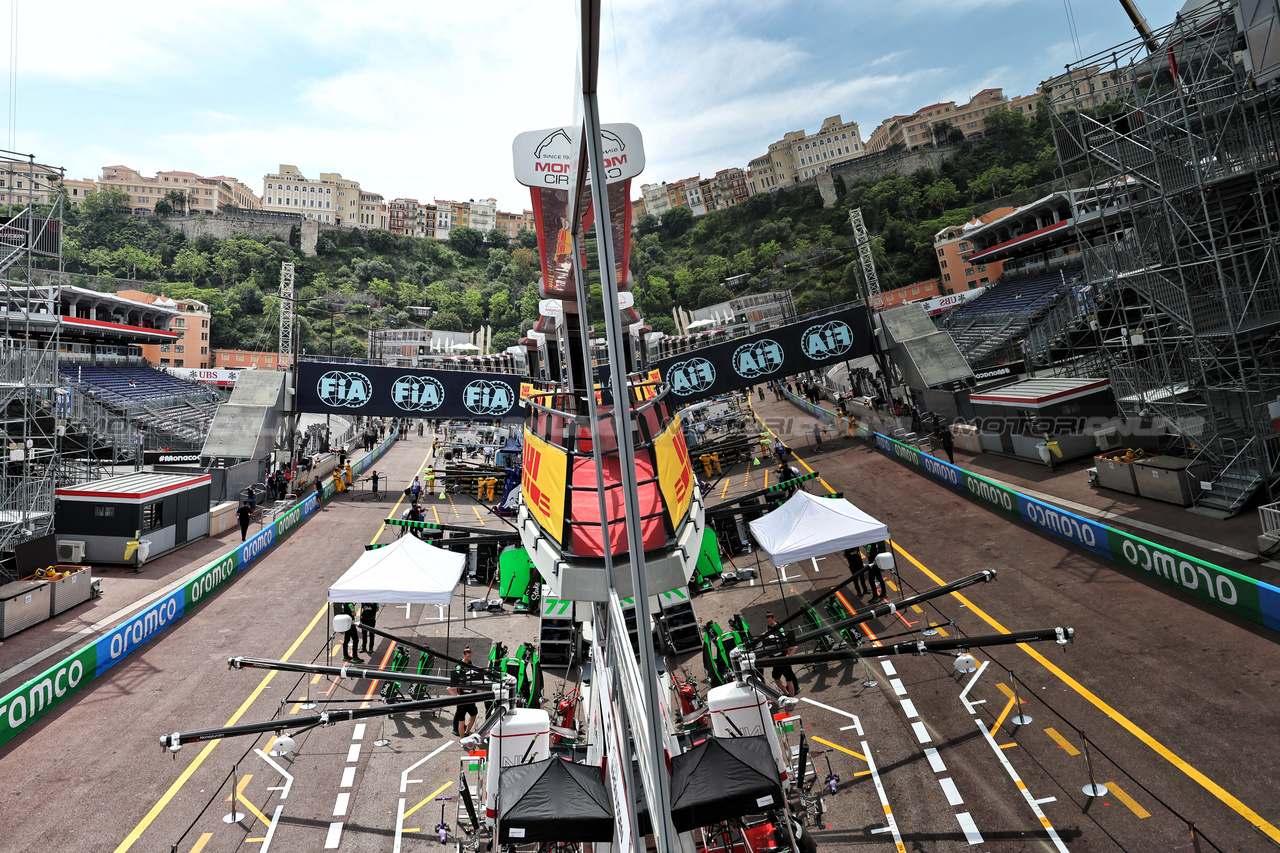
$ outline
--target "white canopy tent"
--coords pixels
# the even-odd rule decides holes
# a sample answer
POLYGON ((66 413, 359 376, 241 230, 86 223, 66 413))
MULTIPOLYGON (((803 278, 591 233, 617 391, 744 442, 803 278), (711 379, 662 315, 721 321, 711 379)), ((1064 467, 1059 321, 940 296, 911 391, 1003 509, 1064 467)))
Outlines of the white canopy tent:
POLYGON ((336 602, 418 603, 448 605, 465 566, 466 555, 438 548, 410 535, 406 535, 386 547, 365 552, 328 590, 328 601, 336 602))
POLYGON ((819 497, 804 491, 799 491, 779 508, 748 524, 756 541, 769 555, 776 566, 889 539, 888 527, 844 499, 819 497))

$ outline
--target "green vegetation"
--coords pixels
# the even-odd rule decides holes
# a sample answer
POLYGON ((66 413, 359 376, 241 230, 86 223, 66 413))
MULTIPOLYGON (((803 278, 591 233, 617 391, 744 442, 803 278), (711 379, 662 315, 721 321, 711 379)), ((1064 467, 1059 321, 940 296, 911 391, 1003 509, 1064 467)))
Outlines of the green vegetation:
MULTIPOLYGON (((127 196, 108 187, 66 213, 64 257, 74 284, 89 284, 86 275, 139 279, 152 291, 207 302, 213 313, 211 347, 274 350, 278 324, 278 301, 268 296, 278 288, 281 261, 293 261, 301 322, 300 346, 311 353, 328 353, 332 319, 334 356, 363 356, 368 329, 419 326, 466 332, 490 324, 496 351, 515 344, 537 318, 539 268, 534 234, 525 230, 512 242, 503 233, 454 228, 447 243, 401 236, 384 230, 322 231, 315 257, 303 257, 296 244, 273 237, 187 240, 181 232, 165 226, 163 218, 139 219, 128 214, 127 196), (412 318, 409 308, 427 305, 437 313, 426 323, 412 318)), ((1058 165, 1046 116, 1029 119, 1005 110, 989 115, 986 140, 960 144, 960 152, 935 172, 891 176, 846 190, 838 180, 838 204, 826 209, 816 189, 803 187, 755 196, 737 207, 696 218, 684 207, 667 212, 662 221, 643 215, 637 223, 631 261, 637 307, 653 328, 673 333, 672 306, 693 310, 747 293, 790 288, 801 312, 855 299, 860 271, 850 233, 849 210, 861 207, 884 288, 898 287, 939 275, 932 240, 937 231, 990 209, 993 198, 1051 180, 1058 165), (733 293, 722 282, 734 275, 748 276, 733 293)), ((180 193, 157 202, 157 209, 181 210, 180 193)), ((953 139, 953 128, 938 126, 938 139, 953 139)))

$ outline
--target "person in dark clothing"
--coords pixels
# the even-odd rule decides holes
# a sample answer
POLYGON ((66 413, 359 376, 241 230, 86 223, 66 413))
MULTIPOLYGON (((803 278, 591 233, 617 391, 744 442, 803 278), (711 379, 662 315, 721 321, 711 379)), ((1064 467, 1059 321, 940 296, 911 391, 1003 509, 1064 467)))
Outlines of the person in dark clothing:
POLYGON ((257 492, 254 486, 251 485, 246 488, 246 500, 251 514, 256 507, 257 492))
POLYGON ((323 502, 323 485, 319 476, 317 475, 314 479, 313 484, 313 488, 318 501, 323 502))
POLYGON ((343 647, 343 657, 344 661, 360 664, 364 662, 358 655, 359 634, 353 605, 347 602, 340 602, 334 604, 334 614, 352 616, 351 627, 344 632, 343 647))
POLYGON ((886 552, 885 542, 873 543, 867 547, 868 561, 868 568, 870 575, 870 583, 873 596, 872 602, 887 600, 887 588, 883 572, 877 560, 878 554, 886 552))
POLYGON ((954 437, 949 427, 943 426, 941 434, 941 444, 948 457, 950 463, 954 464, 954 457, 953 453, 954 445, 954 437))
POLYGON ((858 595, 865 595, 869 594, 867 579, 868 571, 862 557, 861 551, 857 547, 847 549, 843 552, 852 575, 855 590, 858 595))
POLYGON ((371 482, 372 497, 376 499, 380 498, 379 487, 379 475, 376 470, 371 472, 370 478, 371 482))
POLYGON ((380 605, 376 603, 362 603, 359 615, 360 633, 360 650, 372 655, 374 650, 375 636, 368 628, 376 627, 376 618, 380 605))
MULTIPOLYGON (((797 649, 793 636, 788 630, 776 624, 776 620, 772 611, 766 611, 767 628, 762 637, 763 654, 775 657, 793 655, 797 649)), ((796 696, 799 691, 797 678, 792 666, 788 664, 773 667, 771 674, 780 692, 788 696, 796 696)))
POLYGON ((339 461, 338 465, 340 469, 345 467, 347 458, 347 452, 345 446, 339 450, 339 461))
MULTIPOLYGON (((477 692, 479 688, 473 685, 480 679, 480 674, 471 666, 471 650, 469 646, 464 649, 462 659, 465 665, 460 664, 454 668, 448 692, 453 695, 462 696, 477 692)), ((477 704, 471 702, 456 706, 453 724, 453 731, 456 736, 462 737, 467 735, 474 725, 478 714, 477 704)))
POLYGON ((242 542, 246 541, 248 530, 252 516, 252 511, 247 502, 242 502, 236 511, 236 515, 238 520, 242 537, 242 542))
POLYGON ((765 392, 763 386, 760 386, 757 388, 759 399, 762 403, 765 399, 765 392))

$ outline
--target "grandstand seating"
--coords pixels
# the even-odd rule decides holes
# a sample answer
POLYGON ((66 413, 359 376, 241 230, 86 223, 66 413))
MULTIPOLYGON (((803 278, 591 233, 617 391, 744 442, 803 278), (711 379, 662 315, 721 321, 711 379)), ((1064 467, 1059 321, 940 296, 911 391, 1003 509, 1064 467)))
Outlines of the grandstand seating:
POLYGON ((63 382, 111 409, 122 412, 137 426, 144 427, 156 442, 177 442, 196 447, 200 447, 220 401, 215 394, 200 384, 177 378, 165 372, 149 367, 61 366, 60 375, 63 382))
POLYGON ((1055 305, 1061 294, 1080 277, 1082 270, 1077 266, 1027 275, 1003 278, 980 296, 944 315, 941 325, 951 336, 970 365, 980 363, 1025 335, 1029 326, 1055 305))

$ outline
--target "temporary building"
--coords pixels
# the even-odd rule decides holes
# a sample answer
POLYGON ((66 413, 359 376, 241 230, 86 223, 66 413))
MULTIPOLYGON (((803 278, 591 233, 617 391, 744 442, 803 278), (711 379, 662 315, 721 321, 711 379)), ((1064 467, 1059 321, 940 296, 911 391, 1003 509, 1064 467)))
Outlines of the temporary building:
POLYGON ((676 831, 682 832, 734 818, 783 808, 783 793, 774 757, 764 735, 734 738, 708 738, 688 751, 671 759, 671 818, 676 831))
POLYGON ((449 605, 464 568, 467 555, 437 548, 413 536, 405 536, 385 547, 365 552, 328 590, 328 601, 333 602, 352 602, 415 603, 449 605))
POLYGON ((600 767, 580 764, 555 757, 541 761, 505 767, 501 771, 499 786, 498 840, 502 845, 538 842, 607 842, 612 840, 614 825, 610 794, 604 783, 600 767))
POLYGON ((819 497, 804 491, 799 491, 779 508, 748 524, 757 543, 768 553, 776 566, 886 540, 889 536, 888 527, 844 499, 819 497))

